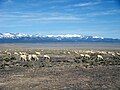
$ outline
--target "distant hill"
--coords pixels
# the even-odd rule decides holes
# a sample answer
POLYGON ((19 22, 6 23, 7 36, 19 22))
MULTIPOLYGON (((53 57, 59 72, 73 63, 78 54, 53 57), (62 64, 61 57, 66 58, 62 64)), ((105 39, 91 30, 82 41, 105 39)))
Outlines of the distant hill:
POLYGON ((94 36, 88 36, 73 34, 57 35, 46 35, 34 34, 36 35, 25 34, 15 33, 17 34, 13 33, 0 33, 0 43, 33 43, 48 42, 120 42, 120 39, 106 38, 94 36))

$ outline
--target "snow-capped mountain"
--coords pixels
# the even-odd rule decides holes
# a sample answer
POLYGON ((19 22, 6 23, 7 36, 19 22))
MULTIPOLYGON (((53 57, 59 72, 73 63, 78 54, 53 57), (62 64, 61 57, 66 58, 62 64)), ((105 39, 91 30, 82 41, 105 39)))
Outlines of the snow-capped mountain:
POLYGON ((0 33, 0 43, 8 43, 6 42, 11 43, 11 42, 14 43, 21 42, 19 43, 26 42, 28 43, 29 42, 33 43, 31 42, 120 42, 120 39, 105 38, 96 36, 88 36, 77 34, 71 34, 57 35, 47 35, 35 34, 33 35, 29 34, 15 33, 0 33))
MULTIPOLYGON (((43 37, 56 38, 77 38, 75 37, 80 38, 85 38, 86 37, 87 38, 91 36, 85 36, 78 34, 70 34, 56 35, 47 35, 35 34, 33 35, 29 34, 15 33, 16 34, 12 33, 0 33, 0 38, 11 38, 16 39, 14 38, 28 37, 43 37)), ((93 36, 93 38, 99 38, 101 37, 93 36)))
POLYGON ((13 34, 15 33, 0 33, 0 38, 14 38, 12 39, 17 38, 25 37, 29 37, 31 36, 27 34, 17 33, 13 34))

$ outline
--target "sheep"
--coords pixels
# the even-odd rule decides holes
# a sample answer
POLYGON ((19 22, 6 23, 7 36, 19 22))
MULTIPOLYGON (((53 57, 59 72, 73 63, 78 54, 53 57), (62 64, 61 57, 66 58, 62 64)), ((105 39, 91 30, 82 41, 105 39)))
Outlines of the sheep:
POLYGON ((91 50, 89 51, 90 50, 86 51, 85 52, 85 53, 89 53, 94 54, 95 52, 91 50))
POLYGON ((10 52, 6 52, 6 54, 11 56, 11 53, 10 52))
POLYGON ((28 53, 24 52, 19 52, 20 55, 26 55, 28 53))
POLYGON ((36 52, 38 51, 34 52, 38 55, 40 55, 40 52, 36 52))
POLYGON ((50 56, 46 55, 42 56, 46 59, 50 59, 50 56))
POLYGON ((103 56, 99 55, 97 55, 98 60, 99 59, 103 59, 103 56))
POLYGON ((43 52, 45 50, 42 49, 41 51, 43 52))
POLYGON ((91 58, 90 57, 90 55, 86 54, 85 53, 85 57, 91 58))
POLYGON ((6 53, 9 51, 5 50, 5 54, 6 53))
POLYGON ((66 54, 65 50, 63 53, 66 54))
POLYGON ((80 54, 81 57, 84 57, 84 54, 80 54))
POLYGON ((40 59, 36 56, 38 55, 33 54, 31 55, 30 53, 28 56, 27 54, 28 58, 29 62, 30 61, 34 59, 34 60, 38 60, 40 59))
POLYGON ((96 52, 92 51, 91 50, 91 54, 94 54, 96 52))
POLYGON ((107 52, 103 51, 100 52, 103 54, 107 54, 107 52))
POLYGON ((115 52, 108 52, 108 54, 113 54, 115 52))
POLYGON ((117 55, 120 55, 120 53, 117 52, 117 55))
POLYGON ((38 60, 40 59, 36 56, 38 55, 33 54, 32 57, 32 59, 38 60))
POLYGON ((76 51, 74 51, 75 54, 80 54, 76 51))
POLYGON ((26 61, 27 60, 27 56, 25 55, 20 55, 20 60, 22 60, 26 61))
POLYGON ((113 56, 115 56, 115 53, 110 54, 113 56))
POLYGON ((27 55, 27 53, 26 52, 22 52, 23 55, 27 55))
POLYGON ((32 57, 32 55, 28 55, 28 60, 31 61, 32 57))
POLYGON ((71 54, 69 51, 66 53, 71 54))
POLYGON ((108 52, 108 54, 112 54, 110 55, 115 56, 115 53, 113 52, 108 52))
POLYGON ((20 55, 22 55, 22 52, 19 52, 20 55))
POLYGON ((16 52, 14 52, 14 55, 20 55, 16 52))

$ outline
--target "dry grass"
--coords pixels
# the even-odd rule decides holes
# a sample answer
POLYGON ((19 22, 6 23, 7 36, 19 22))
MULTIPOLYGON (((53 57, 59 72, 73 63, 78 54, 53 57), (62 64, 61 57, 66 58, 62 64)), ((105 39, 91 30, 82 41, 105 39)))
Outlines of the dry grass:
POLYGON ((0 71, 2 72, 0 75, 0 88, 4 90, 49 90, 62 90, 60 89, 66 90, 70 90, 68 89, 74 90, 78 90, 85 89, 83 90, 89 89, 94 90, 98 89, 97 90, 105 89, 103 90, 119 90, 120 88, 120 67, 116 66, 105 66, 107 67, 101 66, 103 67, 98 66, 93 68, 73 67, 64 66, 60 66, 58 67, 54 67, 32 68, 28 68, 21 71, 19 70, 15 72, 14 70, 10 71, 0 71))

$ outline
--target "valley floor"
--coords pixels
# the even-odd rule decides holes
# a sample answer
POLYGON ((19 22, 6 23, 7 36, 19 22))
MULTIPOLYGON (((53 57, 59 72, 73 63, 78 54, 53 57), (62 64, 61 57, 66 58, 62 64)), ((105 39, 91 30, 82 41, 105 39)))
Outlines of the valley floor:
POLYGON ((46 48, 42 49, 37 47, 30 48, 22 47, 20 45, 20 48, 11 44, 10 46, 5 44, 4 46, 3 43, 0 47, 0 90, 120 90, 120 51, 115 49, 116 50, 87 50, 71 48, 69 49, 64 48, 60 49, 53 49, 55 48, 50 49, 46 48), (31 61, 27 60, 26 61, 22 60, 19 58, 21 54, 18 53, 22 52, 20 53, 25 53, 26 56, 30 54, 35 54, 36 51, 40 53, 40 55, 35 55, 40 59, 36 61, 31 59, 31 61), (50 56, 50 59, 43 58, 45 54, 46 55, 50 56), (18 55, 14 54, 17 53, 18 55))
POLYGON ((15 68, 11 70, 0 70, 0 90, 120 90, 120 66, 99 66, 92 68, 75 67, 73 66, 68 65, 65 65, 61 66, 51 67, 33 68, 15 68))

